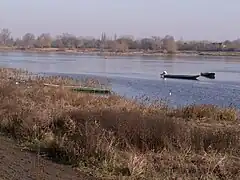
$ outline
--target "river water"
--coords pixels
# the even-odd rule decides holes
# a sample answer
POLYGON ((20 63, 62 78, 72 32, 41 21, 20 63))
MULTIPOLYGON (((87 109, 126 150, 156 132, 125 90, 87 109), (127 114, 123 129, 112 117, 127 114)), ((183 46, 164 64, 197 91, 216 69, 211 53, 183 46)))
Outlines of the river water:
POLYGON ((32 72, 41 73, 66 75, 80 78, 84 76, 91 77, 106 77, 110 82, 112 89, 119 94, 129 98, 146 96, 151 100, 162 99, 166 101, 171 105, 176 106, 180 106, 190 104, 213 104, 221 106, 235 106, 240 108, 240 58, 232 58, 214 57, 210 58, 198 57, 174 58, 160 57, 110 57, 107 59, 97 56, 69 54, 42 53, 0 52, 0 67, 6 67, 21 68, 26 69, 32 72), (216 79, 212 80, 201 77, 198 81, 169 79, 165 80, 161 79, 159 75, 165 69, 168 73, 183 74, 198 74, 201 72, 216 72, 216 79))

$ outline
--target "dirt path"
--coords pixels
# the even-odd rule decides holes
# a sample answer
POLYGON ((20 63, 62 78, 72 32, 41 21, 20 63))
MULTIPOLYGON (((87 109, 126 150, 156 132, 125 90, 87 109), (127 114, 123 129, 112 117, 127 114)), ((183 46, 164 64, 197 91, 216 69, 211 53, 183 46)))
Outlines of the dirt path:
POLYGON ((34 154, 25 151, 21 151, 21 148, 18 146, 11 140, 7 138, 0 135, 0 180, 69 180, 73 180, 77 179, 78 180, 95 180, 95 178, 87 176, 75 170, 68 166, 64 165, 57 164, 47 160, 34 154))

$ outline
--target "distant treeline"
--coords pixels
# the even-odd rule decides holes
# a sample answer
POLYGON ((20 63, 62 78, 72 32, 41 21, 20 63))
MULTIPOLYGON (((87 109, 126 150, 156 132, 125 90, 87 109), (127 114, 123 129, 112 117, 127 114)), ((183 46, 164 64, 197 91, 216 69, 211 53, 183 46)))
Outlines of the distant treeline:
POLYGON ((149 38, 144 38, 136 40, 131 36, 122 36, 118 37, 117 35, 111 38, 107 37, 106 33, 102 33, 100 38, 82 37, 78 37, 74 35, 67 33, 53 37, 48 33, 43 33, 38 36, 31 33, 27 33, 20 38, 13 38, 9 29, 5 28, 1 29, 0 36, 0 45, 7 47, 12 47, 24 49, 39 48, 57 48, 82 49, 92 49, 105 50, 113 52, 143 51, 156 52, 175 53, 178 51, 196 51, 200 52, 205 51, 240 51, 240 39, 232 41, 227 40, 223 42, 197 41, 184 41, 182 40, 176 41, 173 36, 167 35, 162 38, 157 36, 153 36, 149 38))

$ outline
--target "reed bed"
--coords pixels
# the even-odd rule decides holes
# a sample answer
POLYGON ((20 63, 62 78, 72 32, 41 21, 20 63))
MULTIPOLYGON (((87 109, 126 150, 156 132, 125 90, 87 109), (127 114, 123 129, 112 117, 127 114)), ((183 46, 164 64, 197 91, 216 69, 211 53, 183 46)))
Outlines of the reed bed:
POLYGON ((9 135, 20 143, 28 150, 37 151, 51 159, 60 163, 70 164, 82 171, 88 172, 105 179, 117 179, 121 177, 127 179, 237 179, 240 175, 240 133, 238 111, 232 108, 223 109, 213 105, 193 105, 177 109, 173 109, 158 101, 149 105, 140 104, 135 101, 126 99, 117 95, 99 96, 84 93, 74 92, 67 89, 46 87, 42 83, 74 85, 79 84, 100 84, 95 80, 84 82, 80 82, 70 78, 54 77, 40 77, 31 75, 31 73, 21 70, 1 68, 0 73, 0 132, 9 135))

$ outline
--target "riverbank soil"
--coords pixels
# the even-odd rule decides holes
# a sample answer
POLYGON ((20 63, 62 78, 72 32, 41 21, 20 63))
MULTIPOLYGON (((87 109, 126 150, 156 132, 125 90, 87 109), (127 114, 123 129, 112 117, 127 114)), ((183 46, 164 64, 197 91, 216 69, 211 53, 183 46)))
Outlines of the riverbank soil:
POLYGON ((176 54, 171 54, 159 52, 143 52, 145 51, 121 52, 116 53, 114 52, 105 50, 105 51, 100 53, 99 49, 92 48, 86 49, 79 49, 59 48, 39 48, 21 49, 14 47, 0 47, 0 52, 17 52, 38 53, 60 53, 77 54, 94 55, 98 55, 100 54, 106 56, 161 56, 165 56, 186 57, 194 57, 198 56, 211 57, 239 57, 240 53, 238 52, 220 52, 210 51, 205 52, 191 51, 179 51, 178 50, 176 54))
POLYGON ((43 180, 95 180, 96 178, 91 177, 82 173, 77 170, 75 170, 70 166, 55 163, 40 156, 35 153, 28 152, 24 150, 15 142, 7 137, 0 135, 0 180, 38 180, 36 179, 43 180))

